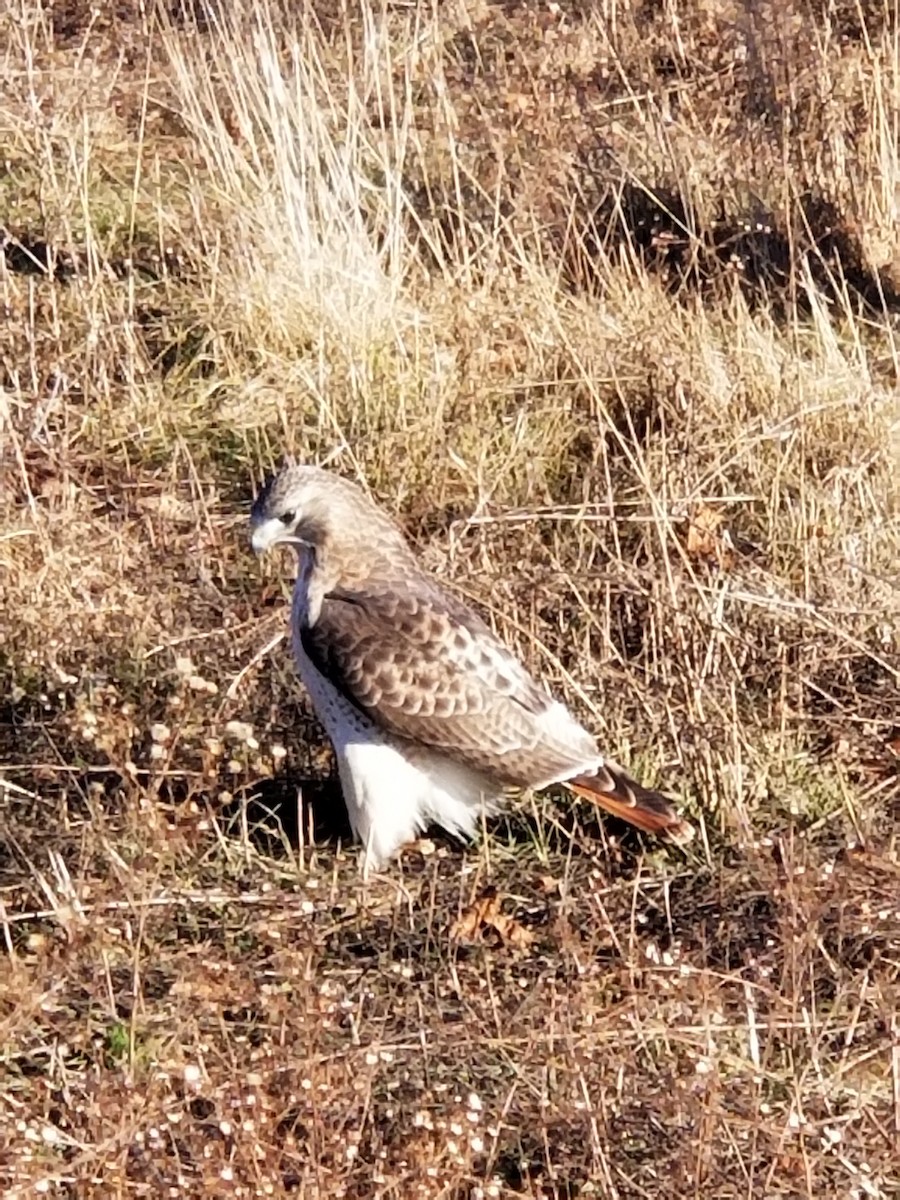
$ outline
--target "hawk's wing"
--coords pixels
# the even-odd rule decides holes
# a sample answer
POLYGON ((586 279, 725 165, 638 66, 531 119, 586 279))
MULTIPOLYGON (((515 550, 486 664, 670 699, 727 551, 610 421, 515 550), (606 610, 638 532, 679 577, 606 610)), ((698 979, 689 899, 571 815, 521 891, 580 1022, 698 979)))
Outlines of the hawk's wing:
POLYGON ((378 725, 401 737, 449 754, 502 783, 536 787, 590 770, 600 758, 593 738, 535 682, 486 625, 466 605, 421 576, 402 585, 373 584, 365 590, 335 591, 325 597, 316 624, 293 631, 313 665, 354 705, 378 725))

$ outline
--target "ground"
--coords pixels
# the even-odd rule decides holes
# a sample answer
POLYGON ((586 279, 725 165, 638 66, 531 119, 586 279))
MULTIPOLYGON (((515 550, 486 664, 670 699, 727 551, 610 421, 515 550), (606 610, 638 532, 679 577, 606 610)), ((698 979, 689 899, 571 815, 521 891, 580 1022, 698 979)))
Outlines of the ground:
POLYGON ((340 4, 14 3, 1 15, 0 168, 0 938, 0 1181, 5 1195, 409 1197, 895 1197, 900 1195, 900 354, 900 62, 895 8, 888 4, 788 2, 340 4), (287 455, 325 463, 361 481, 401 521, 429 567, 475 604, 620 761, 676 798, 699 832, 688 850, 644 840, 559 791, 518 798, 467 847, 435 833, 367 881, 348 838, 329 751, 292 671, 284 637, 292 561, 255 562, 248 549, 248 509, 258 482, 287 455))

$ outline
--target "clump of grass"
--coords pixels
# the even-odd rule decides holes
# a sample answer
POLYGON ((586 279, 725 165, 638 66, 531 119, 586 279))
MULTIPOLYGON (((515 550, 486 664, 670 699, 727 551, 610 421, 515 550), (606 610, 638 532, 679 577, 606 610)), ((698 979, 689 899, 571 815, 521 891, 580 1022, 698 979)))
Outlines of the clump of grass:
POLYGON ((371 10, 363 9, 358 53, 329 47, 312 21, 300 23, 293 42, 270 8, 251 4, 235 6, 214 18, 209 37, 202 45, 169 29, 167 43, 180 115, 187 124, 203 169, 195 200, 200 226, 217 230, 215 292, 210 297, 222 325, 231 322, 247 353, 287 358, 324 341, 360 351, 363 363, 376 347, 389 345, 415 313, 404 300, 403 144, 412 115, 409 98, 392 92, 386 128, 380 132, 372 126, 370 107, 393 72, 396 47, 371 10))

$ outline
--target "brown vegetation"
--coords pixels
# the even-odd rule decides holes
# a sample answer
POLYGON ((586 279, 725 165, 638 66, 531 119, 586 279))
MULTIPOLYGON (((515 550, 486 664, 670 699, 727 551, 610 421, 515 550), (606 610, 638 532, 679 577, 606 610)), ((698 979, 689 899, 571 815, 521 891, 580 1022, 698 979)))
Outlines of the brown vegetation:
POLYGON ((0 940, 0 1183, 6 1196, 611 1197, 890 1197, 900 1195, 900 583, 900 145, 900 65, 895 4, 830 1, 364 4, 14 3, 0 17, 0 134, 0 940), (471 848, 434 837, 364 886, 342 829, 330 762, 282 643, 289 562, 258 565, 248 551, 246 516, 255 483, 288 452, 358 476, 405 524, 429 564, 472 600, 635 772, 677 794, 702 833, 687 853, 645 842, 562 795, 527 798, 471 848))

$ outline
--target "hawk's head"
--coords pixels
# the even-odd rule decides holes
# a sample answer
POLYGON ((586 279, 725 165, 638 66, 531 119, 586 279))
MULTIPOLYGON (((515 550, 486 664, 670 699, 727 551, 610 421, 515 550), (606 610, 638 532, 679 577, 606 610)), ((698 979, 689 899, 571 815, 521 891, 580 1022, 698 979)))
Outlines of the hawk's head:
POLYGON ((393 523, 368 497, 358 485, 319 467, 304 465, 289 465, 267 481, 255 500, 251 513, 251 545, 259 554, 280 543, 322 551, 327 545, 333 550, 357 551, 365 545, 370 555, 379 547, 391 547, 394 553, 408 554, 402 536, 393 523))
POLYGON ((268 479, 256 498, 251 511, 251 545, 256 553, 261 553, 280 543, 317 546, 325 539, 329 524, 329 497, 333 492, 336 478, 319 468, 301 465, 291 465, 284 468, 276 475, 268 479))

